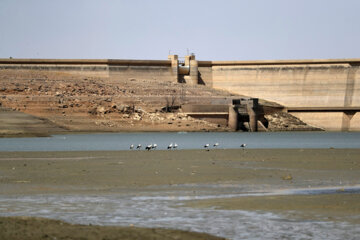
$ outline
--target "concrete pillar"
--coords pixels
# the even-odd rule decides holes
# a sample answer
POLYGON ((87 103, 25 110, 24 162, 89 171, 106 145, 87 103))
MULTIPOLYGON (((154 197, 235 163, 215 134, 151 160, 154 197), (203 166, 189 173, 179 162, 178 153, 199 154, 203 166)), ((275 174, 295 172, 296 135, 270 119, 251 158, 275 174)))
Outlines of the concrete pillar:
POLYGON ((189 66, 190 64, 191 56, 185 56, 184 63, 185 66, 189 66))
POLYGON ((236 131, 238 130, 239 126, 239 117, 238 113, 237 108, 232 105, 230 105, 229 108, 228 122, 228 126, 231 130, 236 131))
POLYGON ((190 74, 191 83, 189 84, 193 85, 197 85, 198 83, 198 74, 199 76, 198 69, 198 61, 194 60, 190 60, 190 71, 189 76, 190 74))
POLYGON ((168 58, 171 62, 171 67, 172 71, 173 79, 175 82, 178 82, 178 76, 179 72, 178 65, 179 67, 178 55, 169 55, 168 58))
POLYGON ((168 55, 168 60, 174 61, 172 60, 178 60, 178 55, 168 55))
POLYGON ((253 107, 252 104, 248 104, 247 106, 247 110, 249 117, 249 123, 250 131, 252 132, 256 132, 258 131, 257 122, 258 121, 256 112, 253 107))

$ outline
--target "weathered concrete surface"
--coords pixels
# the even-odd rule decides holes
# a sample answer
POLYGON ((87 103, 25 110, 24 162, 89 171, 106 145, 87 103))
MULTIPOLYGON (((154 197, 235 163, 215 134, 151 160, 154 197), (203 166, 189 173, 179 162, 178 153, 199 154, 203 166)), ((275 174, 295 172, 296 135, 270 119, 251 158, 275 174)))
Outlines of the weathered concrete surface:
POLYGON ((109 76, 110 80, 117 81, 124 81, 134 79, 141 80, 154 79, 152 80, 168 81, 175 78, 175 76, 172 71, 172 68, 168 66, 123 66, 117 65, 119 66, 110 66, 109 69, 109 76))
POLYGON ((148 78, 166 81, 172 79, 176 81, 176 74, 171 67, 171 61, 167 60, 164 61, 160 60, 127 60, 105 59, 86 59, 82 60, 78 59, 0 59, 0 70, 4 69, 21 70, 38 70, 56 72, 65 72, 87 76, 95 76, 117 81, 122 81, 132 79, 144 80, 148 78))
POLYGON ((300 119, 306 119, 307 123, 315 127, 319 127, 326 126, 326 130, 341 131, 360 131, 360 112, 355 113, 333 112, 292 112, 291 114, 295 116, 300 119))
MULTIPOLYGON (((287 107, 326 107, 330 108, 345 107, 360 107, 360 59, 341 59, 339 60, 306 60, 278 61, 227 61, 199 62, 199 70, 201 79, 205 84, 217 89, 227 90, 233 93, 240 93, 248 96, 261 98, 270 101, 274 101, 287 107)), ((312 112, 311 114, 303 113, 299 113, 293 114, 302 120, 310 123, 315 126, 322 127, 328 130, 359 131, 360 127, 358 123, 357 117, 349 117, 344 113, 333 112, 335 113, 312 112), (346 115, 345 121, 343 115, 346 115)))
POLYGON ((283 65, 279 66, 275 65, 269 66, 213 66, 212 86, 215 88, 225 89, 236 93, 240 92, 245 95, 262 98, 277 102, 285 106, 292 107, 321 107, 360 106, 360 74, 357 74, 359 67, 353 67, 349 64, 337 65, 332 65, 283 65))
POLYGON ((344 113, 340 112, 297 112, 291 114, 293 115, 300 119, 306 119, 307 123, 313 126, 318 127, 326 126, 327 129, 336 131, 337 130, 344 130, 343 127, 343 119, 344 113))

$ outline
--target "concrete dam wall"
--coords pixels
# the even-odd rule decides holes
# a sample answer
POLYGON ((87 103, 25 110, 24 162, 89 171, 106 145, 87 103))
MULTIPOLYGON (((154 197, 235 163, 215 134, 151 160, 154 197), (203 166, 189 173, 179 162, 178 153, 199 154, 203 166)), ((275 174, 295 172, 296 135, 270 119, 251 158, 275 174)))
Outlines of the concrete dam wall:
POLYGON ((263 65, 261 61, 255 65, 243 65, 239 64, 235 65, 222 64, 218 62, 211 67, 212 78, 203 80, 206 82, 209 81, 214 88, 219 88, 254 97, 259 97, 277 102, 288 107, 341 107, 360 106, 360 67, 349 63, 341 63, 327 64, 323 63, 315 64, 306 62, 294 64, 283 63, 285 64, 263 65))
POLYGON ((176 79, 172 70, 170 61, 154 60, 124 60, 102 59, 95 60, 91 59, 0 59, 0 70, 12 69, 17 70, 37 70, 77 74, 87 76, 95 76, 102 77, 108 81, 120 81, 133 79, 145 79, 154 78, 158 80, 174 80, 176 79))
POLYGON ((360 59, 320 60, 261 61, 197 61, 193 55, 185 57, 185 61, 180 61, 176 55, 170 55, 168 60, 123 60, 109 59, 87 60, 65 59, 0 59, 0 72, 7 69, 24 70, 38 70, 69 73, 87 76, 95 75, 103 78, 107 81, 122 81, 134 79, 152 79, 160 81, 166 81, 183 82, 187 84, 204 84, 215 88, 229 91, 234 93, 276 102, 285 106, 285 110, 306 122, 315 126, 334 131, 360 131, 360 59))
POLYGON ((286 107, 287 111, 304 121, 315 126, 324 128, 328 130, 356 131, 360 131, 360 59, 345 59, 343 60, 307 60, 279 61, 227 61, 199 62, 200 81, 215 88, 220 89, 227 90, 231 92, 260 98, 279 103, 286 107))

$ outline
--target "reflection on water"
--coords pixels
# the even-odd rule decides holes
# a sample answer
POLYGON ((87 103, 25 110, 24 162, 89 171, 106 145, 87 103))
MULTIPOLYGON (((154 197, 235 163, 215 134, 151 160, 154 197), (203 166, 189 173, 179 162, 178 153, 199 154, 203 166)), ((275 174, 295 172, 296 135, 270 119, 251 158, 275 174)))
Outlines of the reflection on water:
POLYGON ((211 147, 217 141, 220 145, 216 148, 240 148, 241 144, 246 143, 248 148, 346 148, 360 148, 360 132, 286 132, 246 133, 240 132, 194 133, 182 133, 119 133, 97 134, 84 134, 54 135, 53 137, 41 138, 0 138, 0 151, 79 151, 102 150, 128 150, 131 144, 142 144, 143 150, 146 145, 155 143, 158 145, 157 149, 166 149, 171 142, 179 145, 178 149, 196 149, 203 148, 204 144, 209 143, 211 147))
MULTIPOLYGON (((242 195, 248 195, 252 193, 242 193, 223 195, 200 195, 194 196, 192 191, 183 190, 170 192, 163 191, 159 192, 146 192, 134 194, 118 194, 95 196, 97 195, 56 195, 6 196, 0 197, 0 215, 7 216, 16 216, 21 215, 43 217, 59 219, 74 223, 105 225, 117 225, 128 226, 132 224, 136 226, 149 227, 173 228, 194 231, 204 232, 232 239, 355 239, 360 233, 359 225, 343 222, 303 221, 288 219, 272 213, 234 210, 200 209, 183 207, 183 203, 187 200, 212 198, 217 197, 238 197, 242 195)), ((288 190, 263 193, 253 193, 259 195, 264 195, 285 193, 290 194, 298 190, 288 190)), ((360 187, 351 187, 344 191, 359 191, 360 187)), ((322 189, 325 192, 339 189, 322 189)), ((320 189, 315 189, 318 194, 320 189)))

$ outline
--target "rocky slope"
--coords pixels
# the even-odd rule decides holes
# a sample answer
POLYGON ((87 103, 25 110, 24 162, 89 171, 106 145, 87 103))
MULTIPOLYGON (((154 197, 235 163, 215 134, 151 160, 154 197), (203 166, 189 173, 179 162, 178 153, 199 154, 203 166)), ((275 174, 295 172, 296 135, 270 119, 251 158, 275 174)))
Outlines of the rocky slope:
POLYGON ((176 110, 181 105, 186 103, 207 104, 224 101, 227 99, 243 97, 233 95, 227 92, 218 90, 202 85, 190 86, 183 83, 165 82, 154 79, 140 80, 132 78, 124 81, 119 81, 93 76, 87 76, 61 72, 54 72, 34 70, 0 70, 0 104, 5 108, 29 114, 47 120, 62 130, 83 132, 104 131, 114 132, 119 131, 228 131, 227 126, 220 125, 189 117, 176 110), (171 112, 163 111, 167 109, 175 110, 171 112))

